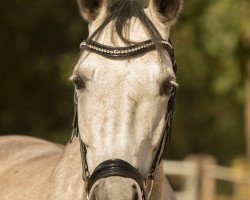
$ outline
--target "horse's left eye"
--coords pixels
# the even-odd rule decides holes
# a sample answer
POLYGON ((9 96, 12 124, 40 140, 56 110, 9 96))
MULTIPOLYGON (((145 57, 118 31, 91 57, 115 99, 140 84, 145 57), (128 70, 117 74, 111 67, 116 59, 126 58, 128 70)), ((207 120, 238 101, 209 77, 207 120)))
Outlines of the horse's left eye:
POLYGON ((83 79, 78 75, 74 78, 74 82, 77 89, 80 90, 85 88, 85 84, 83 79))
POLYGON ((169 82, 171 81, 167 80, 163 82, 160 87, 160 91, 159 92, 161 96, 163 95, 167 95, 171 94, 171 91, 172 93, 174 86, 169 82))

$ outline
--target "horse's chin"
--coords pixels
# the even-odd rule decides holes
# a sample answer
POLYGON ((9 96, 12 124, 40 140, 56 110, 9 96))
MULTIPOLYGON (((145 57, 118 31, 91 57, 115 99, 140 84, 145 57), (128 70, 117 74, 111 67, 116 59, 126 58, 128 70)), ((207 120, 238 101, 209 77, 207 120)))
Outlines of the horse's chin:
POLYGON ((109 178, 102 179, 96 182, 92 188, 89 195, 89 200, 138 200, 142 200, 142 194, 140 190, 139 186, 134 180, 126 178, 118 177, 107 177, 109 178))

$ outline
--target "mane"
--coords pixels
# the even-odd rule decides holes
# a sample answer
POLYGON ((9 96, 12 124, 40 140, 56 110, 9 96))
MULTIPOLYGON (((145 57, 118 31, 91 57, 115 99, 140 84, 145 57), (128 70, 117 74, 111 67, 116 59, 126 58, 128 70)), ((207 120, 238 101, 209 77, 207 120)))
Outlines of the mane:
POLYGON ((144 10, 144 6, 142 1, 130 0, 113 0, 114 4, 109 6, 108 9, 107 15, 100 26, 96 29, 94 33, 86 40, 86 44, 87 43, 94 39, 97 39, 107 25, 112 22, 112 34, 111 38, 113 43, 114 39, 114 34, 117 34, 120 39, 126 44, 136 44, 137 42, 130 40, 126 34, 129 30, 130 22, 133 17, 138 18, 143 26, 148 35, 154 44, 160 56, 162 62, 165 55, 166 55, 161 43, 159 42, 162 38, 159 32, 151 21, 145 13, 144 10))

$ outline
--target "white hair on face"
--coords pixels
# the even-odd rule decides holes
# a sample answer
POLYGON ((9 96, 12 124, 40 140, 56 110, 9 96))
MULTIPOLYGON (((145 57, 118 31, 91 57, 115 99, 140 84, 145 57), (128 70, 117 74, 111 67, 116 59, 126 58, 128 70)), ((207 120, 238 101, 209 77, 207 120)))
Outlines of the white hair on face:
POLYGON ((177 82, 173 81, 169 81, 169 83, 173 85, 175 87, 179 87, 179 84, 177 82))

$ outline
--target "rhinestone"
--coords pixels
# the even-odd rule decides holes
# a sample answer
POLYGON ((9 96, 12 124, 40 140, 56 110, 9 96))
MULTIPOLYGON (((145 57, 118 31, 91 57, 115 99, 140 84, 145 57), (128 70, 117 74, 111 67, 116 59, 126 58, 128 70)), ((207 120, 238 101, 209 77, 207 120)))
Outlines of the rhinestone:
POLYGON ((109 52, 112 54, 115 52, 112 50, 109 52))
POLYGON ((107 50, 107 53, 110 53, 110 50, 107 50))
POLYGON ((85 46, 86 46, 86 43, 84 42, 83 41, 80 45, 80 47, 85 46))

